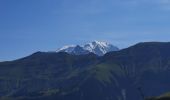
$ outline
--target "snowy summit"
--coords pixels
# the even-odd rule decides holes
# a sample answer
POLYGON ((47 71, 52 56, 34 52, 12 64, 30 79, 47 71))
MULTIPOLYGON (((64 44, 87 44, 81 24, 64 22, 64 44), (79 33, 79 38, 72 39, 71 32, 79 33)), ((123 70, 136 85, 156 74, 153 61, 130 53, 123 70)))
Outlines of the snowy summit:
POLYGON ((90 53, 90 52, 100 56, 102 56, 108 52, 114 51, 118 51, 119 49, 119 48, 111 44, 106 42, 94 41, 90 43, 88 43, 84 45, 78 46, 80 45, 75 45, 65 46, 57 50, 57 52, 66 52, 70 54, 80 55, 82 54, 86 54, 90 53))

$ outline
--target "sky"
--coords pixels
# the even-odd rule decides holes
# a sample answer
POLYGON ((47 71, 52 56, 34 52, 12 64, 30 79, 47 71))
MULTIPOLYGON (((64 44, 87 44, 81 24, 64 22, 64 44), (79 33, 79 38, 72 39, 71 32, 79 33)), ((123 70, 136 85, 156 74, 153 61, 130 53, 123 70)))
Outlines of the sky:
POLYGON ((165 42, 170 41, 170 0, 0 0, 0 61, 5 61, 17 59, 22 57, 27 56, 37 51, 52 51, 57 49, 65 45, 77 44, 81 44, 93 41, 93 40, 104 41, 111 43, 116 46, 120 48, 125 48, 135 44, 139 42, 158 41, 165 42))

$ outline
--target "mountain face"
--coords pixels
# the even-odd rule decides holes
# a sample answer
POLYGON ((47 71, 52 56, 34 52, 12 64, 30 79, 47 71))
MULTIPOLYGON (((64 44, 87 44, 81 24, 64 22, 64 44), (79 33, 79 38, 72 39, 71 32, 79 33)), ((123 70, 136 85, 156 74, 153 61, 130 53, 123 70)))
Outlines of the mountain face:
MULTIPOLYGON (((146 43, 140 43, 125 49, 118 51, 110 52, 102 56, 98 56, 93 53, 89 53, 84 55, 71 55, 67 53, 63 52, 38 52, 31 55, 27 57, 13 61, 5 62, 0 62, 0 100, 144 100, 145 98, 157 96, 161 94, 169 92, 170 90, 169 83, 170 85, 170 43, 154 42, 150 42, 146 43)), ((156 99, 147 99, 150 100, 158 100, 156 99)), ((78 50, 82 50, 78 46, 78 50)))
POLYGON ((119 49, 111 44, 105 42, 93 41, 95 42, 88 43, 82 46, 76 45, 65 46, 57 50, 57 52, 66 52, 70 54, 80 55, 84 54, 93 53, 99 56, 102 56, 108 52, 114 51, 118 51, 119 49))

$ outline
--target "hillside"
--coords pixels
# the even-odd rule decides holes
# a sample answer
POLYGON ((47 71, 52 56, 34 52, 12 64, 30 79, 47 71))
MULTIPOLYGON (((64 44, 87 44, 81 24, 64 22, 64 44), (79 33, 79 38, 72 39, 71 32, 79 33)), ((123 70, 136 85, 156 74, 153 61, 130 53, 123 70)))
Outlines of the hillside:
POLYGON ((144 43, 140 43, 125 49, 118 51, 110 52, 103 56, 98 56, 92 53, 85 55, 73 55, 61 52, 57 53, 38 52, 24 58, 13 61, 0 63, 0 93, 1 99, 8 100, 49 100, 142 100, 146 97, 150 97, 159 95, 162 93, 169 92, 170 90, 169 83, 170 85, 170 52, 170 43, 158 42, 148 42, 144 43))

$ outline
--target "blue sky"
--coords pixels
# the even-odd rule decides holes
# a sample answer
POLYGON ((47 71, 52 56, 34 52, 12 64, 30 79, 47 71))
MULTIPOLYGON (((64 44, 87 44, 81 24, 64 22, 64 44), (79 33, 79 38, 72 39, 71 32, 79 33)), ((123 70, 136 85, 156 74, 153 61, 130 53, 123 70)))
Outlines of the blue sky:
POLYGON ((11 60, 29 55, 30 54, 37 51, 48 51, 55 50, 60 47, 64 45, 71 44, 80 44, 96 40, 109 42, 121 48, 124 48, 139 42, 148 41, 170 41, 170 0, 0 0, 0 61, 11 60))

